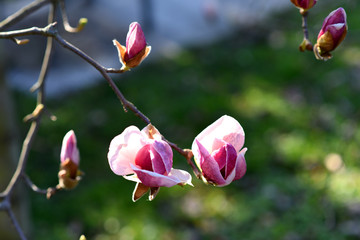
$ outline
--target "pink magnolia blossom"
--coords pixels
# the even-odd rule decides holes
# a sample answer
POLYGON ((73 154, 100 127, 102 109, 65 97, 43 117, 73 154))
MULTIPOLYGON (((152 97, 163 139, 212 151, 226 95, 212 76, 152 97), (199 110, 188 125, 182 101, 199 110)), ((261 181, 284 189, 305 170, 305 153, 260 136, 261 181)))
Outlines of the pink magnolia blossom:
POLYGON ((64 137, 63 139, 61 151, 60 159, 62 163, 66 161, 68 159, 74 163, 74 164, 79 165, 80 160, 79 151, 77 147, 77 142, 75 134, 73 130, 70 130, 64 137))
POLYGON ((314 48, 314 51, 317 58, 322 59, 327 59, 331 58, 330 50, 332 51, 342 42, 345 37, 347 33, 347 26, 346 13, 343 8, 338 8, 330 13, 325 19, 323 23, 322 27, 318 35, 317 42, 314 48))
POLYGON ((240 124, 232 117, 224 115, 219 119, 202 131, 194 140, 192 147, 192 151, 194 155, 195 161, 202 173, 204 181, 219 186, 224 186, 229 184, 233 181, 242 178, 246 171, 246 164, 244 156, 248 148, 242 148, 244 143, 245 134, 240 124))
MULTIPOLYGON (((133 200, 137 201, 136 195, 140 188, 145 189, 140 197, 147 192, 148 188, 152 191, 161 187, 170 187, 176 185, 180 185, 191 184, 191 175, 185 171, 172 168, 173 162, 173 155, 172 150, 168 143, 162 140, 160 134, 155 127, 149 125, 140 131, 137 127, 133 126, 128 127, 119 135, 112 140, 109 147, 108 158, 109 164, 111 169, 115 174, 123 176, 126 180, 134 181, 138 183, 133 196, 133 200)), ((150 196, 150 201, 154 197, 150 196)))
POLYGON ((126 39, 126 47, 122 46, 116 39, 112 40, 117 49, 119 54, 119 59, 122 64, 122 70, 126 71, 139 65, 149 54, 151 50, 151 46, 147 46, 145 36, 139 23, 135 22, 130 24, 126 39))
POLYGON ((292 3, 297 7, 303 10, 304 11, 306 11, 311 8, 316 4, 317 0, 291 0, 292 3))

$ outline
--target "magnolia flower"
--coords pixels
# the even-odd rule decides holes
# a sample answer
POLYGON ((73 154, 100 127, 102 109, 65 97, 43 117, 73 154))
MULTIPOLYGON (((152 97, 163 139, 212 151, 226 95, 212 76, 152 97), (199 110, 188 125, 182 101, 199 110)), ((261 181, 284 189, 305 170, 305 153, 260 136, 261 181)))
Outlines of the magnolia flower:
POLYGON ((108 159, 111 170, 116 174, 122 176, 128 180, 137 182, 133 195, 133 201, 137 200, 150 190, 149 200, 153 200, 158 192, 160 187, 170 187, 176 185, 183 185, 187 184, 192 185, 191 180, 191 175, 185 171, 172 168, 173 162, 173 155, 172 150, 168 143, 162 140, 162 137, 156 128, 149 124, 149 125, 140 131, 137 127, 133 126, 128 127, 119 135, 112 140, 109 147, 108 159))
POLYGON ((244 143, 245 135, 242 126, 233 118, 227 115, 223 116, 205 129, 194 139, 192 146, 192 151, 194 155, 195 161, 202 173, 204 182, 219 186, 224 186, 229 184, 233 181, 242 178, 246 171, 246 164, 244 156, 248 148, 242 148, 244 143))
POLYGON ((296 7, 300 8, 300 10, 304 11, 304 12, 308 10, 314 6, 316 4, 317 0, 291 0, 291 1, 296 7))
POLYGON ((73 130, 70 130, 64 137, 63 139, 60 157, 60 170, 58 174, 59 180, 59 185, 58 183, 59 188, 66 189, 71 189, 77 186, 78 183, 81 178, 82 173, 78 168, 80 160, 79 151, 77 147, 77 142, 75 134, 73 130))
POLYGON ((346 13, 343 8, 338 8, 330 13, 325 19, 323 23, 322 27, 318 35, 317 42, 314 47, 314 52, 317 59, 326 60, 331 58, 333 56, 329 53, 332 51, 342 42, 345 37, 347 33, 347 26, 346 13))
POLYGON ((151 46, 147 46, 144 34, 141 27, 139 23, 135 22, 130 24, 126 39, 126 48, 122 45, 114 38, 113 43, 117 49, 119 55, 119 59, 122 64, 121 70, 126 71, 139 65, 149 54, 151 50, 151 46))

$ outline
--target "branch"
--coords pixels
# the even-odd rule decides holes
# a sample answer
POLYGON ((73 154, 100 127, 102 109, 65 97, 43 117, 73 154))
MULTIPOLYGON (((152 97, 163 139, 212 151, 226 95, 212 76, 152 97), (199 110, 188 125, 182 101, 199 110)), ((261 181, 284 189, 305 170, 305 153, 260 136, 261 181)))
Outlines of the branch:
POLYGON ((15 215, 12 210, 11 207, 10 203, 8 199, 6 199, 6 200, 2 202, 2 204, 7 203, 6 211, 14 226, 17 232, 18 233, 21 240, 26 240, 26 239, 25 235, 20 226, 17 220, 16 219, 15 215))
POLYGON ((47 194, 47 190, 43 189, 41 189, 34 184, 31 180, 27 174, 23 173, 22 176, 25 181, 25 182, 34 192, 42 194, 47 194))
MULTIPOLYGON (((50 35, 47 39, 46 49, 44 55, 43 61, 40 73, 38 80, 30 90, 33 92, 39 88, 43 88, 38 92, 38 102, 42 103, 43 101, 44 103, 44 90, 43 90, 45 82, 45 81, 48 71, 50 59, 53 47, 53 39, 50 35)), ((53 22, 55 17, 56 6, 57 5, 53 4, 48 17, 48 26, 51 26, 52 22, 53 22)))
POLYGON ((87 23, 87 19, 85 18, 81 18, 78 23, 78 26, 75 28, 70 25, 67 14, 65 6, 65 2, 64 0, 60 0, 59 2, 63 24, 64 28, 67 32, 76 33, 81 31, 87 23))
POLYGON ((4 32, 0 32, 0 39, 13 39, 17 37, 24 36, 33 35, 52 36, 55 34, 56 30, 55 28, 54 28, 57 23, 55 22, 53 23, 52 23, 43 28, 35 27, 33 27, 25 29, 10 31, 4 32))
MULTIPOLYGON (((30 150, 36 134, 40 125, 41 118, 44 108, 44 102, 45 96, 44 91, 44 85, 52 48, 52 38, 48 36, 48 40, 44 58, 40 75, 38 81, 39 87, 37 105, 34 111, 31 125, 22 147, 17 167, 6 189, 0 195, 3 198, 0 204, 0 210, 6 210, 7 213, 21 239, 26 240, 25 235, 17 220, 11 208, 10 199, 13 189, 18 182, 21 176, 23 176, 27 184, 36 192, 43 193, 41 189, 40 189, 34 184, 31 181, 24 173, 30 150)), ((46 27, 41 29, 36 27, 22 30, 5 32, 6 33, 0 33, 0 38, 8 38, 13 39, 17 36, 32 35, 41 35, 50 36, 50 33, 54 31, 53 29, 55 25, 53 23, 55 12, 55 4, 53 3, 49 11, 48 20, 49 25, 46 27)))
POLYGON ((300 13, 302 17, 302 26, 304 37, 303 42, 300 44, 299 49, 300 51, 304 52, 305 50, 312 51, 313 51, 313 46, 310 40, 309 39, 308 28, 307 23, 307 19, 308 13, 309 12, 300 10, 300 13))
MULTIPOLYGON (((143 121, 147 124, 151 123, 150 119, 139 110, 137 109, 135 105, 126 99, 122 93, 118 88, 112 79, 107 73, 110 70, 106 68, 97 63, 96 61, 79 49, 61 37, 59 34, 55 33, 55 34, 50 35, 53 36, 58 43, 65 48, 71 51, 82 58, 83 59, 95 68, 103 76, 110 86, 122 104, 125 112, 127 112, 127 109, 131 111, 143 121)), ((122 73, 120 70, 117 72, 122 73)))
MULTIPOLYGON (((41 35, 48 36, 53 38, 63 47, 71 51, 83 59, 91 65, 103 76, 110 86, 122 104, 125 112, 129 110, 133 112, 133 113, 147 124, 151 123, 150 119, 139 110, 138 110, 134 104, 127 100, 111 78, 107 73, 123 73, 124 71, 111 68, 106 68, 102 66, 89 56, 81 50, 65 40, 57 32, 54 27, 56 23, 53 23, 44 28, 30 28, 21 32, 29 35, 33 34, 37 35, 41 35)), ((187 159, 188 164, 189 164, 198 178, 202 175, 191 160, 193 156, 191 150, 183 149, 179 148, 176 144, 172 143, 165 139, 164 139, 172 148, 178 152, 187 159)), ((21 36, 21 34, 16 31, 8 32, 7 37, 4 37, 0 32, 0 38, 8 38, 16 36, 21 36)))
POLYGON ((200 179, 202 175, 198 168, 195 165, 192 161, 193 155, 192 151, 189 149, 183 149, 179 147, 174 143, 171 142, 166 139, 162 139, 165 141, 176 151, 180 154, 186 158, 188 164, 189 164, 197 178, 200 179))
POLYGON ((0 31, 6 28, 7 28, 23 19, 25 17, 29 15, 33 12, 37 10, 43 6, 53 1, 54 0, 37 0, 24 7, 0 22, 0 31))

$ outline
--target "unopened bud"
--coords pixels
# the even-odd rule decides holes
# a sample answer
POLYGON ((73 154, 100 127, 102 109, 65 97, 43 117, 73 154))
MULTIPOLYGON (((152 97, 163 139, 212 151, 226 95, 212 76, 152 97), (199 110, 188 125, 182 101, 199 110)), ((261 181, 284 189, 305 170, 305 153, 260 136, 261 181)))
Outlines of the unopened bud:
POLYGON ((314 48, 314 52, 317 59, 326 60, 331 58, 333 56, 329 53, 332 51, 342 42, 345 37, 347 33, 347 26, 346 13, 343 8, 338 8, 329 14, 325 19, 322 27, 318 35, 317 42, 314 48))

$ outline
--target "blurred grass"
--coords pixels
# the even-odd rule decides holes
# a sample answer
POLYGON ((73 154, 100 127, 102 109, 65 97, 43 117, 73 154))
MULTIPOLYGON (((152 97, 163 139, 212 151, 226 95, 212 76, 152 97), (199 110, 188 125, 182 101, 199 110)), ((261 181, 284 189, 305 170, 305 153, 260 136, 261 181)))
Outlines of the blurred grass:
MULTIPOLYGON (((334 52, 334 58, 327 62, 316 61, 312 53, 301 53, 296 49, 302 38, 300 17, 295 9, 274 16, 262 26, 242 30, 230 38, 210 46, 185 50, 178 56, 172 59, 160 59, 153 63, 143 65, 117 79, 117 84, 127 98, 146 114, 165 137, 184 148, 190 148, 193 139, 201 130, 224 114, 234 116, 242 125, 246 134, 248 172, 243 179, 223 188, 209 187, 194 179, 195 188, 185 187, 162 188, 156 199, 152 203, 142 199, 136 203, 130 202, 134 184, 112 173, 108 165, 106 156, 110 140, 131 124, 141 128, 145 125, 131 113, 124 113, 121 105, 109 87, 105 83, 72 95, 64 94, 64 99, 48 100, 48 107, 59 119, 55 122, 44 120, 32 152, 27 170, 34 182, 43 187, 56 185, 61 139, 69 129, 75 129, 81 154, 81 168, 86 174, 76 190, 58 193, 49 202, 45 197, 30 193, 34 239, 77 239, 82 233, 95 240, 126 239, 319 239, 358 239, 360 235, 358 228, 360 221, 360 163, 360 132, 358 125, 360 118, 359 70, 360 54, 360 15, 359 4, 355 1, 344 1, 343 6, 348 12, 349 33, 342 45, 334 52), (341 163, 338 171, 329 171, 337 163, 341 163)), ((309 17, 311 38, 315 39, 324 17, 339 5, 334 1, 320 1, 309 17)), ((33 109, 35 100, 21 93, 16 93, 19 120, 33 109)), ((190 171, 182 157, 174 152, 174 167, 190 171)), ((22 134, 26 134, 27 126, 22 123, 22 134)))

